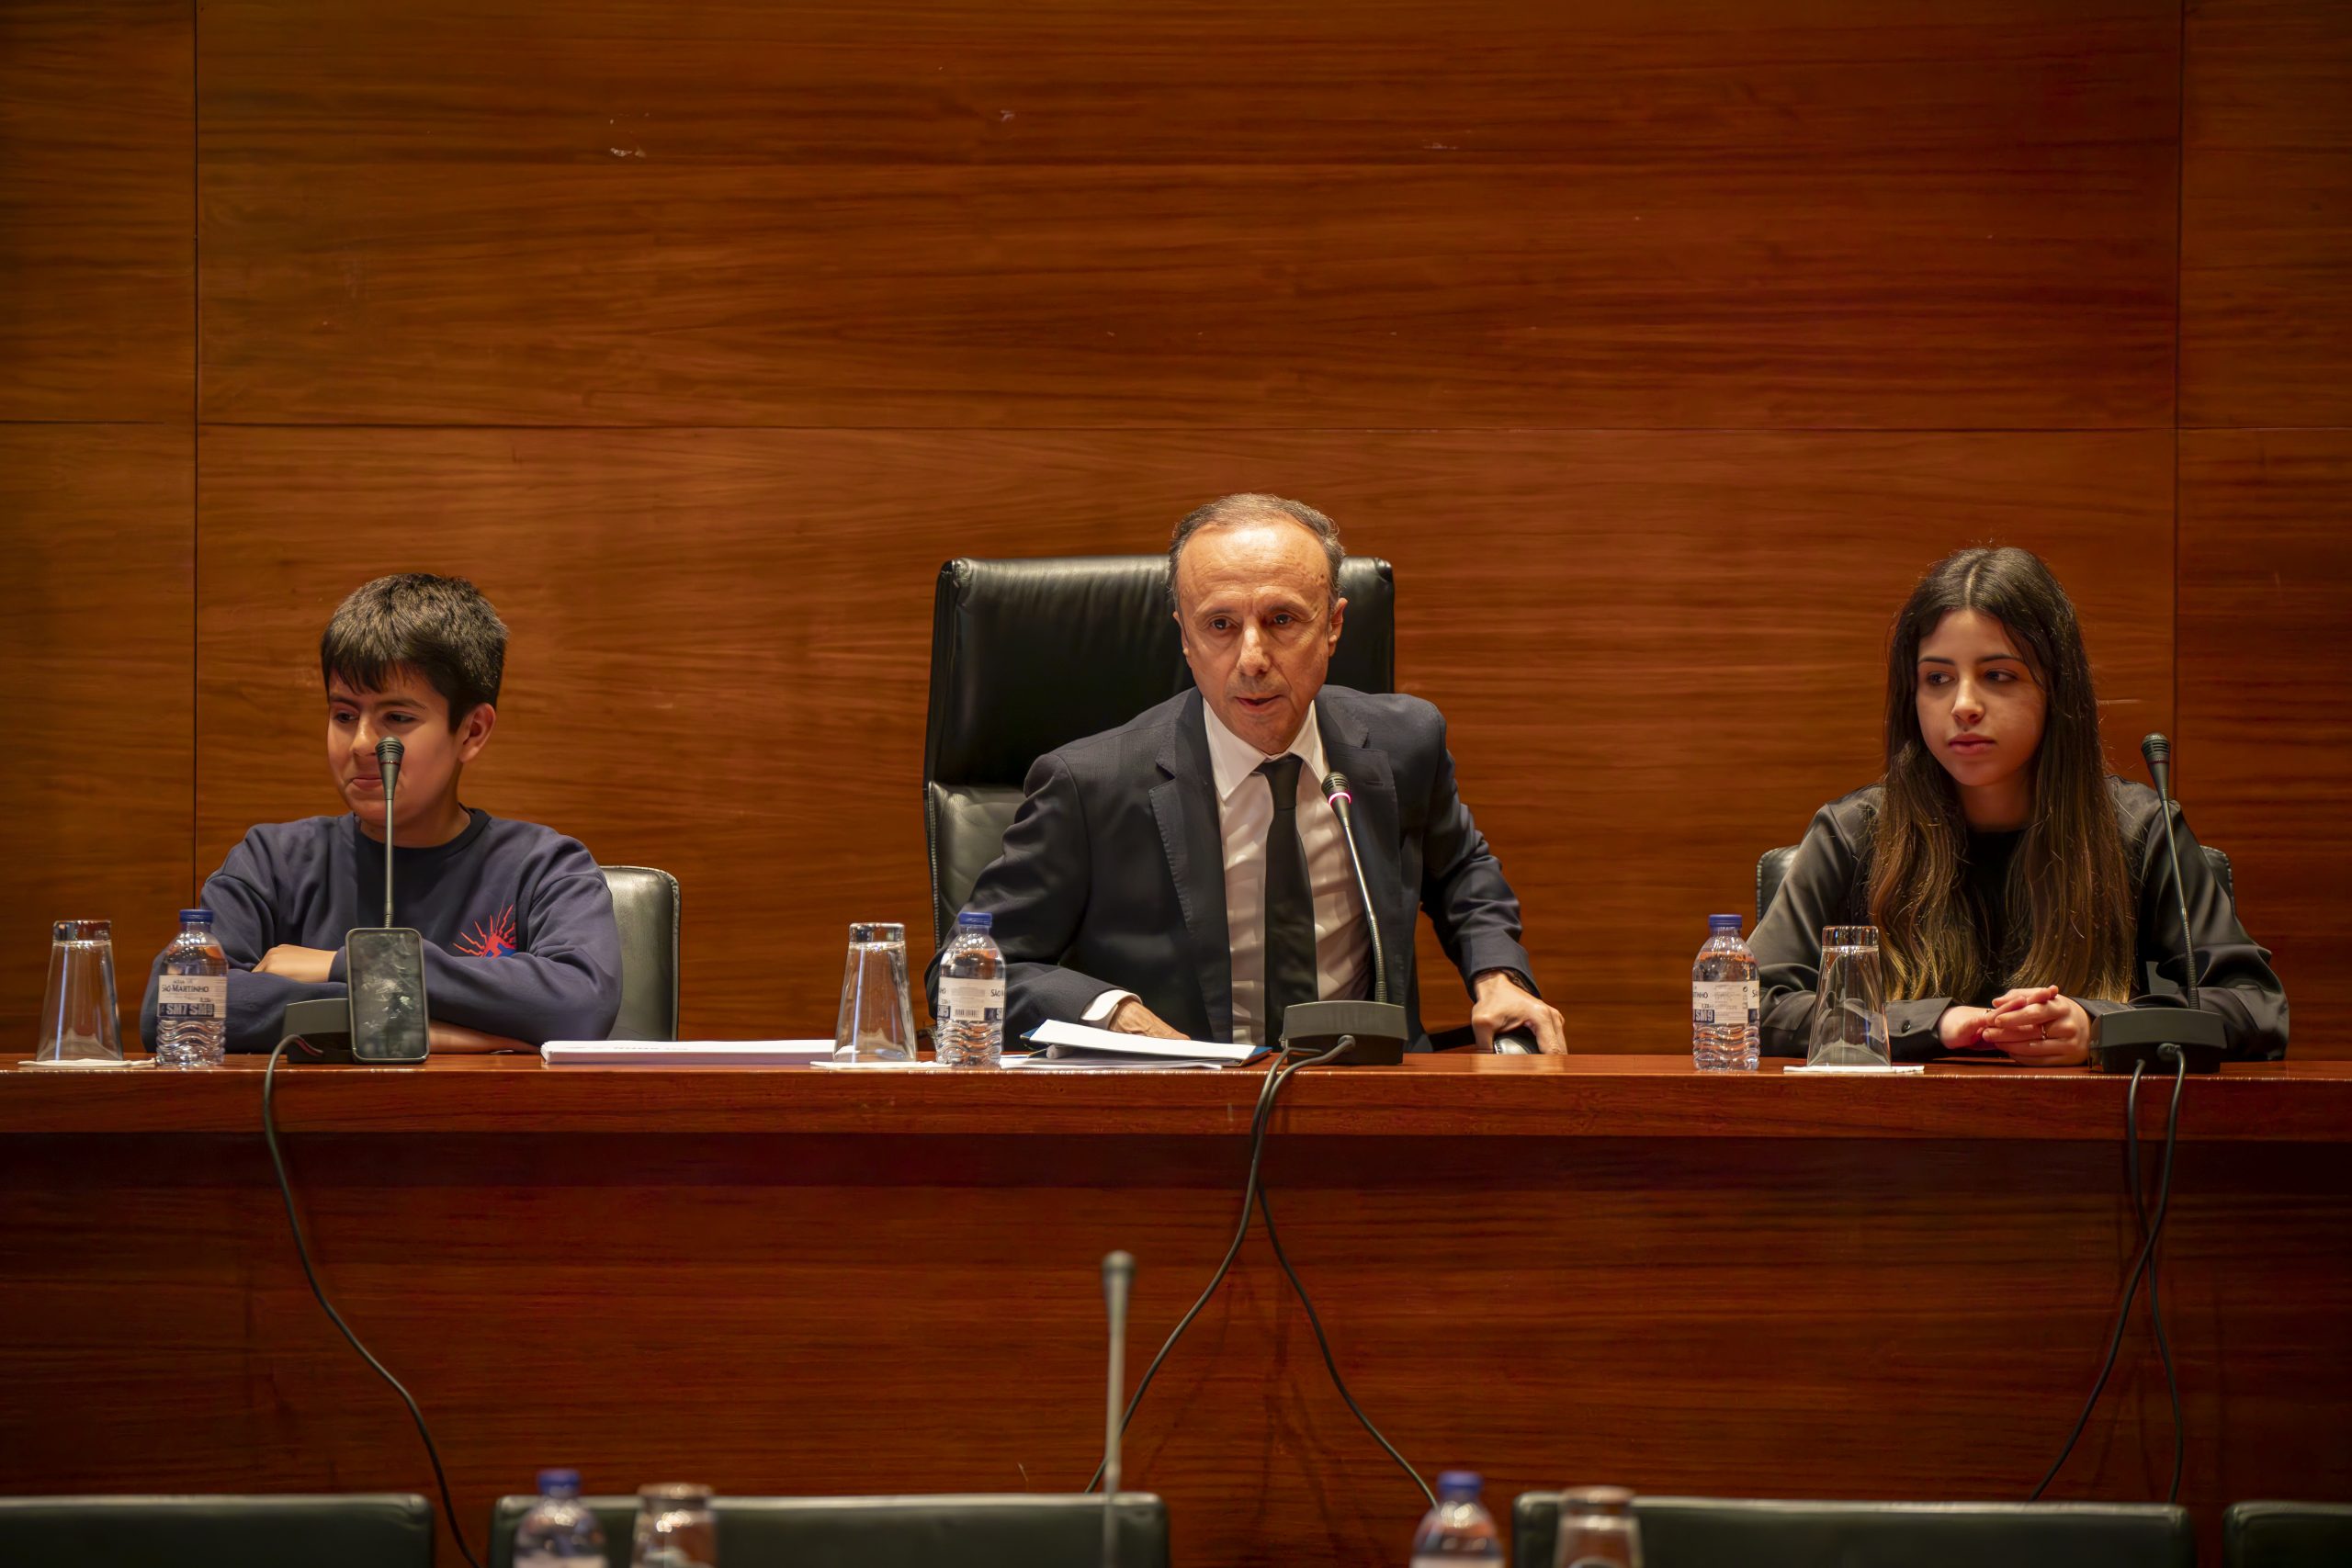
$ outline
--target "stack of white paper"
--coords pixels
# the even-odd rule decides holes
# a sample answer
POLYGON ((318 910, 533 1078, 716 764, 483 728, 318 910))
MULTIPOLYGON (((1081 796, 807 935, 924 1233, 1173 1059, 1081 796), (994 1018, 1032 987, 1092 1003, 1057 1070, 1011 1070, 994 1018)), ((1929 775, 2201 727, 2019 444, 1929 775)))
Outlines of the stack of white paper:
POLYGON ((1057 1021, 1039 1025, 1025 1037, 1037 1048, 1035 1055, 1022 1060, 1022 1065, 1039 1066, 1113 1066, 1181 1068, 1219 1067, 1246 1062, 1260 1054, 1257 1048, 1247 1044, 1152 1038, 1057 1021))
POLYGON ((826 1040, 656 1042, 611 1040, 592 1042, 570 1041, 546 1043, 541 1049, 544 1065, 646 1066, 807 1066, 833 1053, 835 1041, 826 1040))

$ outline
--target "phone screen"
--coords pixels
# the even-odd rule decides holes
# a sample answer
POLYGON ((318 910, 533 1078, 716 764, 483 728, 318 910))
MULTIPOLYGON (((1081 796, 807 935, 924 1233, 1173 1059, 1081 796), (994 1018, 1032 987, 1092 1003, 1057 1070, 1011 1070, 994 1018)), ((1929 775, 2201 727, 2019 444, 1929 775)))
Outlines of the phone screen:
POLYGON ((421 933, 410 928, 374 928, 350 930, 346 939, 346 973, 350 1000, 353 1057, 359 1062, 413 1062, 424 1060, 429 1049, 429 1022, 423 970, 421 933))

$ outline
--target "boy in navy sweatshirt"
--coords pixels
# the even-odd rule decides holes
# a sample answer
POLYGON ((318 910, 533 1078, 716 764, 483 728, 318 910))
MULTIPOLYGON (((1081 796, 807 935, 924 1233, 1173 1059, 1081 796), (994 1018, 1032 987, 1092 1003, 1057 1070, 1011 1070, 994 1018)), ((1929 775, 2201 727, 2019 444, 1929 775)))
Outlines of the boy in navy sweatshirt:
MULTIPOLYGON (((388 735, 403 742, 396 820, 396 921, 422 932, 434 1051, 492 1050, 606 1036, 616 1017, 620 988, 619 941, 608 889, 595 861, 581 843, 541 826, 497 818, 458 799, 462 769, 485 747, 494 728, 508 629, 469 581, 413 573, 380 578, 355 591, 339 607, 320 640, 329 771, 346 813, 254 828, 206 884, 202 899, 231 964, 227 1043, 231 1051, 266 1051, 277 1044, 288 1001, 344 995, 345 933, 382 920, 385 807, 375 748, 388 735)), ((142 1005, 141 1033, 153 1049, 160 958, 142 1005)))

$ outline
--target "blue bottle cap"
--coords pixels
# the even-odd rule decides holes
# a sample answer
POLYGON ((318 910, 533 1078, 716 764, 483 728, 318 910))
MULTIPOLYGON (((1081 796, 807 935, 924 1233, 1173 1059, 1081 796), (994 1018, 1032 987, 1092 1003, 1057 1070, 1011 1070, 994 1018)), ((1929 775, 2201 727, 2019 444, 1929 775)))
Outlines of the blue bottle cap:
POLYGON ((1449 1496, 1464 1493, 1476 1496, 1483 1488, 1483 1477, 1479 1472, 1464 1470, 1442 1472, 1439 1478, 1439 1490, 1442 1495, 1449 1496))
POLYGON ((973 928, 985 931, 992 928, 992 916, 988 912, 967 909, 958 914, 957 922, 959 928, 973 928))
POLYGON ((550 1468, 537 1472, 537 1490, 543 1495, 561 1492, 577 1493, 579 1486, 579 1472, 573 1469, 550 1468))
POLYGON ((1708 923, 1711 931, 1730 930, 1736 932, 1740 930, 1742 923, 1742 917, 1736 914, 1714 914, 1708 917, 1708 923))
POLYGON ((183 925, 194 922, 210 923, 214 918, 212 912, 204 908, 185 908, 179 911, 179 919, 183 925))

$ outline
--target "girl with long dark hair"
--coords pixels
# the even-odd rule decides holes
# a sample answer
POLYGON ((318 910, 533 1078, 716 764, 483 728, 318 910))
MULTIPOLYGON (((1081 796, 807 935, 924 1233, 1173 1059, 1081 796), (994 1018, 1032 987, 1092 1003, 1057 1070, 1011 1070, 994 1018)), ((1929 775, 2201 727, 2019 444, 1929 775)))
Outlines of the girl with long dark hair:
POLYGON ((2019 548, 1959 551, 1928 571, 1896 618, 1889 649, 1883 779, 1820 808, 1751 944, 1761 966, 1763 1050, 1779 1055, 1805 1053, 1826 925, 1877 926, 1896 1058, 1995 1050, 2034 1066, 2087 1061, 2094 1017, 2137 1004, 2185 1001, 2178 898, 2187 896, 2200 1007, 2223 1018, 2233 1057, 2280 1057, 2287 1047, 2287 1002, 2266 951, 2253 942, 2176 807, 2181 878, 2175 884, 2155 793, 2106 772, 2090 670, 2073 605, 2041 559, 2019 548))

